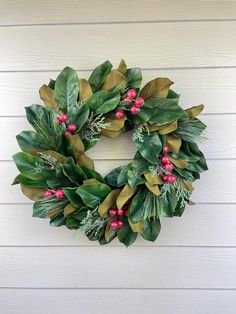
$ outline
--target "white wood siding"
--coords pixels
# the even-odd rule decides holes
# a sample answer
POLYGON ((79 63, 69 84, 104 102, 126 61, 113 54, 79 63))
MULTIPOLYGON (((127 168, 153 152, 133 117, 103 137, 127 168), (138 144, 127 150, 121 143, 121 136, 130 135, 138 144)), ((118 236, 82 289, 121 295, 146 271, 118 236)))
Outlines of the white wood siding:
MULTIPOLYGON (((83 313, 87 314, 126 313, 147 314, 151 313, 166 314, 232 314, 236 312, 236 142, 236 1, 220 1, 88 0, 31 0, 0 0, 0 230, 0 314, 56 314, 83 313), (187 208, 182 218, 163 219, 161 235, 154 244, 139 239, 133 247, 126 249, 116 241, 105 247, 101 247, 82 236, 75 238, 72 232, 64 228, 50 228, 47 220, 32 218, 32 204, 20 192, 19 188, 10 185, 17 171, 10 157, 18 150, 15 134, 28 127, 23 107, 39 102, 38 88, 50 78, 55 78, 65 65, 73 66, 81 77, 87 77, 93 67, 109 58, 115 67, 123 56, 130 66, 141 66, 143 70, 143 83, 158 76, 166 76, 175 81, 174 89, 182 95, 181 102, 185 108, 203 102, 206 106, 202 119, 208 126, 208 140, 200 146, 206 154, 210 170, 202 175, 202 179, 195 184, 196 189, 192 198, 198 204, 187 208)), ((88 154, 94 159, 98 170, 104 174, 114 167, 128 162, 136 151, 130 140, 130 136, 126 134, 113 141, 105 138, 88 154)))

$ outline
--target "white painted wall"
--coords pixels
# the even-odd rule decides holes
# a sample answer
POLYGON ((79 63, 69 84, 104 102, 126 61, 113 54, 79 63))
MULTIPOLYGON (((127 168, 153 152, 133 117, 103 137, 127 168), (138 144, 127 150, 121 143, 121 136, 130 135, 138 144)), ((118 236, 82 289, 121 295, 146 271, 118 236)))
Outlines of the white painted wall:
MULTIPOLYGON (((178 313, 191 314, 232 314, 236 312, 236 163, 236 1, 204 1, 84 0, 0 0, 0 192, 0 314, 83 313, 87 314, 126 313, 147 314, 151 313, 166 314, 178 313), (18 150, 14 135, 28 126, 24 114, 24 106, 39 102, 38 88, 66 65, 76 68, 80 77, 87 77, 90 70, 108 58, 115 66, 122 56, 130 66, 142 66, 144 82, 158 76, 166 76, 176 82, 175 90, 183 95, 182 103, 184 107, 205 102, 206 108, 202 118, 209 126, 208 133, 209 140, 201 147, 206 153, 210 169, 195 186, 193 198, 198 205, 188 208, 181 219, 163 219, 161 235, 154 244, 139 240, 133 247, 126 249, 117 242, 103 248, 83 237, 74 238, 72 232, 64 228, 54 229, 48 226, 48 221, 31 218, 32 204, 20 193, 19 188, 9 186, 17 171, 10 156, 18 150)), ((133 156, 134 148, 126 134, 115 141, 104 139, 90 154, 96 161, 97 168, 104 173, 118 165, 125 163, 133 156)))

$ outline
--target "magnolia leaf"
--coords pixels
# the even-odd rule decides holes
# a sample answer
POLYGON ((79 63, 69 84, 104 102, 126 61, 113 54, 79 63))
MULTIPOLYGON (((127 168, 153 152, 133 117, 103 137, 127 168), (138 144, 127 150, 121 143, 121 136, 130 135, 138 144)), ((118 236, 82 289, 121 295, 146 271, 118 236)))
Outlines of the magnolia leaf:
POLYGON ((115 90, 116 91, 107 91, 101 90, 103 91, 99 91, 94 94, 90 98, 87 103, 90 108, 93 112, 95 114, 103 114, 108 112, 114 109, 118 104, 120 100, 120 92, 115 90))
POLYGON ((47 182, 43 181, 32 180, 26 177, 25 177, 21 174, 20 174, 13 180, 15 181, 11 184, 13 185, 21 183, 23 185, 27 187, 33 187, 44 188, 48 188, 48 186, 47 182))
POLYGON ((70 204, 66 205, 66 207, 64 209, 64 213, 63 211, 64 217, 65 217, 69 216, 71 213, 77 210, 77 208, 76 208, 71 204, 70 204))
POLYGON ((145 85, 142 89, 140 93, 140 96, 144 98, 145 100, 147 99, 159 97, 164 98, 166 98, 168 94, 170 86, 174 83, 173 82, 167 78, 157 78, 153 80, 152 80, 145 85))
POLYGON ((129 223, 131 228, 134 232, 141 232, 144 226, 144 221, 136 222, 138 223, 132 223, 129 219, 129 223))
POLYGON ((50 150, 46 151, 44 151, 44 154, 54 158, 55 159, 59 162, 63 164, 67 159, 67 157, 54 151, 50 150))
POLYGON ((92 159, 87 156, 87 155, 83 153, 84 154, 79 155, 77 159, 77 163, 82 166, 86 167, 90 169, 94 169, 94 163, 92 159))
POLYGON ((152 132, 150 133, 143 133, 143 135, 144 141, 142 142, 139 141, 139 139, 135 139, 134 141, 138 150, 143 157, 150 162, 154 164, 156 164, 158 161, 158 156, 162 149, 162 144, 160 139, 157 133, 156 132, 152 132))
POLYGON ((89 83, 86 79, 79 79, 79 92, 80 90, 79 98, 81 102, 86 102, 93 94, 92 88, 91 87, 89 83))
POLYGON ((33 217, 46 218, 48 217, 49 210, 52 214, 52 209, 55 216, 56 211, 58 213, 62 211, 63 211, 64 207, 68 204, 68 200, 66 199, 58 199, 53 196, 48 198, 47 198, 40 201, 36 201, 33 206, 33 217))
POLYGON ((187 113, 188 114, 189 118, 193 119, 200 114, 203 110, 204 109, 204 105, 202 104, 200 105, 194 106, 185 110, 187 113))
POLYGON ((144 175, 147 181, 150 185, 153 185, 162 184, 163 182, 159 175, 156 174, 154 177, 153 174, 150 172, 146 173, 144 175))
POLYGON ((111 229, 109 223, 107 223, 105 230, 105 239, 108 244, 115 236, 115 234, 114 230, 111 229))
POLYGON ((159 196, 161 193, 159 189, 158 185, 152 185, 147 182, 145 184, 146 186, 149 190, 150 191, 157 196, 159 196))
POLYGON ((103 84, 107 76, 111 71, 112 67, 112 65, 108 60, 106 61, 94 69, 88 80, 93 92, 95 92, 99 90, 103 84))
POLYGON ((177 167, 181 169, 189 168, 188 167, 188 162, 184 160, 176 159, 175 159, 171 157, 169 157, 170 161, 177 167))
POLYGON ((101 132, 103 136, 105 136, 109 138, 115 138, 121 134, 122 132, 122 130, 118 131, 111 131, 106 129, 102 129, 102 132, 101 132))
POLYGON ((79 92, 79 88, 78 77, 76 73, 76 71, 69 67, 65 67, 62 71, 57 78, 55 84, 55 98, 58 105, 61 110, 66 113, 68 108, 77 104, 77 101, 79 92))
POLYGON ((55 97, 53 89, 52 89, 46 85, 42 85, 39 91, 40 97, 48 108, 50 108, 55 111, 59 113, 61 113, 60 109, 55 99, 55 97))
POLYGON ((21 185, 21 189, 23 194, 30 199, 34 201, 37 201, 43 198, 44 196, 43 191, 44 193, 45 189, 36 187, 30 187, 24 186, 22 183, 21 185))
POLYGON ((71 135, 73 134, 64 135, 66 136, 66 138, 70 144, 74 152, 76 157, 78 158, 83 152, 84 154, 84 145, 81 139, 79 134, 71 135))
POLYGON ((108 185, 101 183, 93 183, 95 184, 84 185, 80 186, 76 191, 80 196, 85 205, 86 205, 89 207, 94 208, 100 204, 98 203, 101 203, 111 191, 111 189, 108 185))
POLYGON ((127 66, 124 60, 125 59, 121 59, 121 60, 117 69, 117 71, 118 71, 122 74, 124 74, 127 70, 127 66))
POLYGON ((105 199, 99 206, 98 211, 101 217, 106 217, 107 215, 107 211, 112 207, 116 205, 116 201, 118 196, 119 195, 121 190, 119 189, 115 189, 110 192, 105 199))
POLYGON ((146 220, 144 226, 143 231, 142 229, 141 235, 145 240, 154 242, 158 236, 160 232, 161 228, 160 220, 156 218, 151 218, 150 220, 146 220))
POLYGON ((116 204, 118 209, 122 208, 125 204, 130 198, 131 197, 132 197, 135 192, 136 191, 134 191, 130 188, 128 184, 127 183, 120 193, 116 201, 116 204))
POLYGON ((162 126, 158 132, 159 134, 164 135, 168 134, 175 131, 176 130, 178 126, 177 125, 177 120, 174 120, 174 121, 165 126, 162 126))
POLYGON ((82 128, 89 118, 90 110, 89 106, 85 103, 75 106, 69 107, 67 113, 69 118, 68 119, 68 124, 72 123, 76 125, 77 128, 76 131, 77 132, 82 128))
POLYGON ((43 150, 43 146, 41 149, 40 140, 40 135, 37 133, 33 131, 22 131, 21 133, 16 136, 16 137, 18 144, 23 151, 33 154, 35 154, 35 153, 43 150))
POLYGON ((132 69, 128 69, 125 74, 127 80, 127 84, 129 88, 139 89, 142 81, 142 76, 141 69, 139 68, 130 68, 132 69))
POLYGON ((84 206, 84 205, 81 198, 80 197, 76 192, 77 188, 78 187, 75 187, 71 188, 63 188, 63 191, 65 195, 72 205, 76 208, 81 210, 84 206))
POLYGON ((170 134, 166 135, 166 142, 168 146, 169 150, 169 151, 173 152, 178 153, 182 143, 181 139, 174 136, 170 134))
POLYGON ((124 244, 127 247, 131 245, 136 239, 137 237, 137 233, 132 230, 128 222, 125 222, 122 228, 118 229, 117 232, 117 236, 120 242, 124 244))
POLYGON ((118 70, 113 70, 108 74, 104 83, 101 89, 104 90, 108 91, 117 90, 124 91, 125 88, 127 83, 126 77, 121 74, 118 70))

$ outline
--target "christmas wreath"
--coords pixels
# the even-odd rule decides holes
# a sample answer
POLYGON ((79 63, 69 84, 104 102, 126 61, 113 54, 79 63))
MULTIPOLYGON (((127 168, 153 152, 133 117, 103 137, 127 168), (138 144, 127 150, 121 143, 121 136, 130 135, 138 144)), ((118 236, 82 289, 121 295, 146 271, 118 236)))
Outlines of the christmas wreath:
POLYGON ((135 241, 138 233, 146 240, 155 241, 161 229, 160 218, 165 217, 181 216, 187 203, 191 205, 190 196, 193 190, 192 182, 199 178, 201 172, 207 170, 206 161, 196 142, 202 139, 206 125, 195 117, 203 110, 203 104, 184 110, 179 105, 179 95, 169 88, 174 83, 167 78, 157 78, 149 82, 140 90, 142 76, 140 68, 128 68, 122 59, 117 69, 112 71, 112 65, 108 60, 94 69, 88 80, 78 79, 77 72, 67 66, 55 80, 50 80, 49 85, 44 85, 39 89, 40 96, 46 107, 35 104, 26 108, 27 119, 36 131, 24 131, 17 135, 17 140, 22 151, 12 156, 20 173, 12 184, 20 184, 23 193, 35 202, 33 206, 33 217, 50 218, 50 225, 59 227, 63 225, 78 232, 83 231, 90 240, 98 240, 100 244, 107 244, 116 237, 127 247, 135 241), (132 139, 138 150, 130 163, 114 169, 104 177, 94 170, 94 162, 84 153, 98 142, 101 136, 115 138, 124 132, 132 132, 132 139))

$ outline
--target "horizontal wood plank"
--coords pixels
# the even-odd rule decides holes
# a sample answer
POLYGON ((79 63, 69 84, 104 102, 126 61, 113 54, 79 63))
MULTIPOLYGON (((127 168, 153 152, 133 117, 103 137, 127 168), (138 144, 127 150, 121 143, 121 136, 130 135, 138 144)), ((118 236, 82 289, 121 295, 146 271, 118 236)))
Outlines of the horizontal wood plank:
POLYGON ((141 314, 156 313, 157 309, 159 314, 168 314, 172 313, 181 314, 185 313, 192 314, 209 313, 220 314, 225 313, 230 314, 236 311, 235 299, 236 295, 236 291, 218 291, 184 290, 180 291, 174 290, 108 290, 70 290, 62 289, 58 290, 38 289, 34 290, 24 289, 1 289, 0 294, 0 306, 4 314, 14 314, 12 313, 23 314, 27 313, 42 314, 46 313, 55 314, 63 314, 67 313, 78 312, 89 314, 95 314, 99 313, 108 314, 112 313, 117 314, 141 314))
POLYGON ((0 71, 45 70, 57 70, 67 65, 84 70, 93 68, 104 61, 104 57, 110 59, 116 65, 121 57, 125 57, 130 66, 140 66, 144 68, 200 67, 229 66, 236 66, 236 56, 235 45, 233 39, 236 35, 236 20, 225 23, 217 22, 207 22, 203 23, 189 22, 187 26, 183 23, 160 23, 122 24, 78 25, 19 27, 0 28, 1 55, 0 62, 0 71), (115 40, 107 40, 111 37, 115 40))
POLYGON ((122 247, 107 246, 105 247, 70 247, 60 248, 56 247, 4 248, 0 248, 0 274, 2 287, 10 287, 65 288, 158 288, 201 288, 230 289, 236 288, 236 249, 232 248, 188 248, 184 247, 178 248, 152 247, 130 247, 129 249, 122 247), (127 280, 127 274, 129 274, 129 280, 127 280))
MULTIPOLYGON (((162 230, 157 240, 153 243, 144 241, 140 236, 134 245, 140 246, 144 245, 163 246, 236 246, 236 239, 235 235, 236 223, 236 204, 200 204, 195 206, 188 206, 181 218, 162 218, 162 230)), ((83 235, 75 236, 75 232, 63 227, 59 228, 54 228, 50 227, 47 219, 32 218, 32 204, 13 204, 11 205, 0 205, 0 246, 67 246, 79 246, 100 245, 90 241, 83 235)), ((114 240, 110 245, 121 245, 118 240, 114 240)))
POLYGON ((164 21, 199 20, 213 19, 217 20, 232 19, 236 18, 236 4, 232 1, 223 2, 215 1, 213 7, 211 1, 198 2, 190 1, 135 1, 131 0, 125 1, 119 0, 87 1, 83 0, 77 1, 59 1, 54 0, 46 1, 32 1, 29 7, 27 0, 21 1, 10 0, 6 1, 2 1, 0 5, 0 25, 17 25, 37 24, 70 23, 102 23, 113 22, 156 21, 164 21))
MULTIPOLYGON (((143 70, 143 80, 142 87, 147 82, 157 77, 167 77, 176 83, 171 87, 181 95, 180 102, 186 108, 196 104, 205 103, 205 108, 204 113, 236 113, 236 108, 235 104, 236 94, 235 84, 236 78, 236 68, 208 68, 204 69, 163 69, 143 70)), ((34 103, 41 103, 38 91, 41 85, 47 83, 50 78, 56 78, 59 72, 18 72, 0 73, 0 104, 0 116, 17 116, 25 114, 24 107, 34 103)), ((90 72, 86 71, 78 71, 79 78, 88 78, 90 72)))
MULTIPOLYGON (((210 170, 202 174, 201 179, 194 183, 195 190, 192 197, 192 200, 198 203, 236 203, 236 196, 235 192, 236 180, 236 176, 232 175, 236 169, 236 160, 209 160, 208 165, 210 170)), ((11 186, 12 181, 18 172, 13 162, 0 162, 1 183, 2 183, 0 198, 0 203, 22 203, 29 202, 28 199, 21 194, 19 186, 11 186)), ((109 162, 106 160, 97 160, 95 163, 96 170, 105 175, 114 168, 128 163, 128 160, 110 160, 109 162)))
MULTIPOLYGON (((236 158, 236 152, 235 131, 236 127, 236 115, 211 115, 207 116, 201 116, 200 119, 208 126, 205 137, 207 139, 201 143, 200 146, 207 158, 236 158)), ((90 157, 97 160, 102 159, 132 159, 137 150, 132 140, 132 132, 128 132, 114 139, 103 137, 100 140, 92 149, 87 152, 90 157)), ((32 129, 25 117, 6 117, 4 118, 0 118, 0 147, 4 147, 6 149, 0 151, 0 160, 10 160, 12 155, 16 153, 19 149, 15 136, 23 130, 32 129)))

